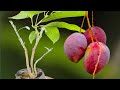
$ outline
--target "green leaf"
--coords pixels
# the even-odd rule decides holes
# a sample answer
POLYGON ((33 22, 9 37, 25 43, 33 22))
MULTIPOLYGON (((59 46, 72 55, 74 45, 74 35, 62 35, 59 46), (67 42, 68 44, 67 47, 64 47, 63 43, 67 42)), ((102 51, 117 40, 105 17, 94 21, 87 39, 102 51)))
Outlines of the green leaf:
POLYGON ((33 16, 44 12, 45 11, 26 11, 28 16, 28 17, 32 18, 33 16))
POLYGON ((63 12, 61 11, 52 11, 55 12, 63 12))
MULTIPOLYGON (((52 22, 48 24, 43 27, 49 27, 49 26, 61 28, 66 28, 66 29, 74 31, 78 31, 79 32, 80 31, 80 27, 74 24, 70 24, 65 22, 52 22)), ((84 28, 83 30, 82 28, 82 32, 85 32, 84 28)))
POLYGON ((28 16, 26 12, 27 11, 21 11, 21 12, 14 16, 12 17, 8 17, 11 19, 23 19, 28 18, 28 16))
POLYGON ((33 40, 37 37, 35 36, 37 36, 36 31, 32 31, 29 36, 29 40, 32 45, 33 40))
POLYGON ((57 27, 46 27, 45 29, 45 33, 48 37, 53 43, 53 44, 57 42, 59 40, 60 36, 60 35, 59 31, 57 27))
POLYGON ((85 16, 85 11, 59 11, 57 12, 57 11, 51 14, 47 17, 42 20, 41 22, 45 22, 49 21, 63 18, 74 17, 85 16))
POLYGON ((34 15, 42 13, 44 11, 19 11, 21 12, 16 15, 12 17, 8 17, 11 19, 19 19, 32 18, 34 15))

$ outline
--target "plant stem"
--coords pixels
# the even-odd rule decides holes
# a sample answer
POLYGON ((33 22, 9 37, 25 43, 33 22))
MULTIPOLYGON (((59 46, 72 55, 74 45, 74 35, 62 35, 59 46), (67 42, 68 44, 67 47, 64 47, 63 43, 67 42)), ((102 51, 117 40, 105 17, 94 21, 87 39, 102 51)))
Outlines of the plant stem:
POLYGON ((29 18, 31 19, 32 27, 34 26, 33 23, 33 18, 29 18))
POLYGON ((45 12, 47 11, 44 11, 44 18, 45 16, 45 12))
POLYGON ((39 13, 36 18, 35 25, 37 24, 37 19, 38 21, 39 13))
POLYGON ((43 19, 46 18, 47 15, 49 11, 45 14, 44 13, 44 18, 40 20, 36 25, 37 26, 41 23, 43 19))
POLYGON ((30 62, 31 67, 32 71, 33 74, 34 72, 33 62, 36 49, 40 39, 41 39, 43 31, 44 31, 42 28, 41 30, 37 35, 35 44, 32 50, 32 52, 30 62))
POLYGON ((36 25, 37 26, 41 23, 43 19, 39 21, 36 25))
POLYGON ((47 11, 45 17, 48 15, 49 11, 47 11))
POLYGON ((37 60, 36 61, 34 64, 34 69, 36 77, 37 75, 36 66, 39 61, 43 59, 42 58, 46 56, 50 51, 52 51, 53 48, 49 49, 47 49, 48 51, 42 56, 37 60))
POLYGON ((15 25, 14 25, 12 21, 9 21, 13 28, 18 38, 18 39, 20 42, 25 52, 26 62, 26 64, 28 72, 29 75, 32 76, 31 71, 29 64, 28 52, 26 46, 25 48, 25 44, 19 34, 17 30, 15 25))

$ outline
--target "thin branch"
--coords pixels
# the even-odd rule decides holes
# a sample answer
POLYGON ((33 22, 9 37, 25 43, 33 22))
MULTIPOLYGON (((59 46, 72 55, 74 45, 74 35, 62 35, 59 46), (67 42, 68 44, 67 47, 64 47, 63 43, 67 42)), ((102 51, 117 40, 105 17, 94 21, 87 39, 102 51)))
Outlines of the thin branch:
POLYGON ((45 17, 47 17, 49 12, 48 10, 45 15, 45 17))
POLYGON ((41 30, 37 35, 35 44, 32 50, 31 59, 30 58, 30 63, 32 70, 33 74, 34 73, 33 62, 34 57, 37 46, 42 36, 42 34, 44 30, 45 29, 41 29, 41 30))
POLYGON ((35 25, 37 26, 41 23, 43 19, 42 19, 35 25))
POLYGON ((39 14, 38 14, 36 18, 35 25, 36 25, 38 20, 39 14))
POLYGON ((44 11, 44 18, 45 16, 45 12, 47 11, 44 11))
POLYGON ((26 61, 27 71, 28 69, 28 73, 31 77, 31 70, 29 66, 29 61, 27 47, 26 49, 25 44, 19 34, 17 30, 15 25, 14 25, 12 21, 9 21, 13 28, 18 38, 18 39, 20 42, 25 52, 26 61))
POLYGON ((21 28, 16 32, 19 32, 20 30, 26 28, 24 29, 30 30, 30 27, 26 26, 25 26, 21 28))
POLYGON ((44 57, 51 51, 52 51, 53 48, 50 49, 45 47, 47 50, 47 52, 37 60, 36 61, 34 64, 34 69, 36 77, 37 75, 36 66, 39 61, 43 59, 43 57, 44 57))
POLYGON ((54 13, 54 12, 53 10, 50 14, 50 15, 54 13))
POLYGON ((47 15, 49 11, 45 14, 45 11, 44 14, 44 18, 40 20, 36 25, 37 26, 41 23, 43 19, 46 18, 47 15))
POLYGON ((34 26, 33 23, 33 18, 33 17, 29 19, 31 19, 32 27, 34 26))

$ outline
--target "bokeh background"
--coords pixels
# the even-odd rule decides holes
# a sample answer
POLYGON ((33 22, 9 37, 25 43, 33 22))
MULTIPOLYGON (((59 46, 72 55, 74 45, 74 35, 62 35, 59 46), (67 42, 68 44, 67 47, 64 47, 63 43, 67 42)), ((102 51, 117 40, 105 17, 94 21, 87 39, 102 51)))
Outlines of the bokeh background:
MULTIPOLYGON (((72 63, 65 55, 63 46, 66 39, 70 34, 74 33, 74 31, 70 31, 66 29, 59 29, 60 33, 60 38, 58 42, 53 45, 49 38, 44 34, 38 45, 35 56, 35 59, 37 59, 41 56, 47 51, 44 47, 52 47, 54 48, 52 52, 51 52, 38 63, 37 67, 41 68, 44 71, 45 75, 49 76, 56 79, 92 79, 92 76, 86 72, 83 65, 84 61, 84 57, 80 62, 76 63, 72 63)), ((18 11, 0 11, 0 79, 14 79, 15 77, 15 73, 19 70, 25 68, 25 60, 24 51, 18 40, 16 35, 14 31, 9 22, 8 17, 15 15, 20 12, 18 11)), ((106 33, 107 37, 107 46, 109 47, 111 54, 111 56, 108 64, 97 74, 95 78, 98 79, 119 79, 120 77, 120 69, 119 71, 120 65, 120 11, 94 11, 94 24, 103 28, 106 33)), ((31 52, 33 45, 30 44, 28 38, 30 31, 29 31, 25 29, 19 32, 21 36, 25 42, 29 52, 29 57, 31 54, 31 52)), ((80 26, 81 25, 82 17, 75 17, 73 18, 60 19, 56 21, 67 21, 65 22, 76 24, 80 26)), ((19 28, 20 28, 27 25, 31 25, 30 20, 31 19, 25 19, 23 20, 13 20, 14 24, 19 28)), ((84 24, 84 29, 87 29, 88 27, 87 23, 84 24)), ((91 11, 89 17, 91 21, 91 11)), ((33 30, 32 27, 31 30, 33 30)))

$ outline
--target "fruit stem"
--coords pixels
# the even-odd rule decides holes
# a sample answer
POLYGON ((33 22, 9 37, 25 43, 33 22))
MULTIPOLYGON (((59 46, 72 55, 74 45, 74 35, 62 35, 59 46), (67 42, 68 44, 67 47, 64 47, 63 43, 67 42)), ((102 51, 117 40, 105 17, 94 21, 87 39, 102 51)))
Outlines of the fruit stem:
POLYGON ((91 38, 93 44, 94 41, 93 38, 93 34, 91 28, 90 21, 88 15, 88 11, 86 11, 86 15, 85 15, 87 19, 88 26, 90 29, 89 34, 91 38))
POLYGON ((94 25, 94 15, 92 10, 92 28, 94 25))
POLYGON ((97 70, 98 65, 100 60, 101 52, 101 45, 100 47, 99 43, 97 43, 100 49, 99 48, 99 53, 96 65, 95 64, 95 68, 93 74, 93 78, 94 80, 96 70, 97 70))
MULTIPOLYGON (((94 15, 92 10, 92 28, 94 25, 94 15)), ((94 37, 96 41, 97 43, 98 41, 95 35, 94 36, 94 37)))
POLYGON ((83 25, 85 20, 85 16, 84 16, 80 29, 80 34, 82 31, 83 25))
POLYGON ((87 19, 88 27, 91 28, 90 21, 88 15, 88 11, 86 11, 86 15, 85 15, 87 19))

